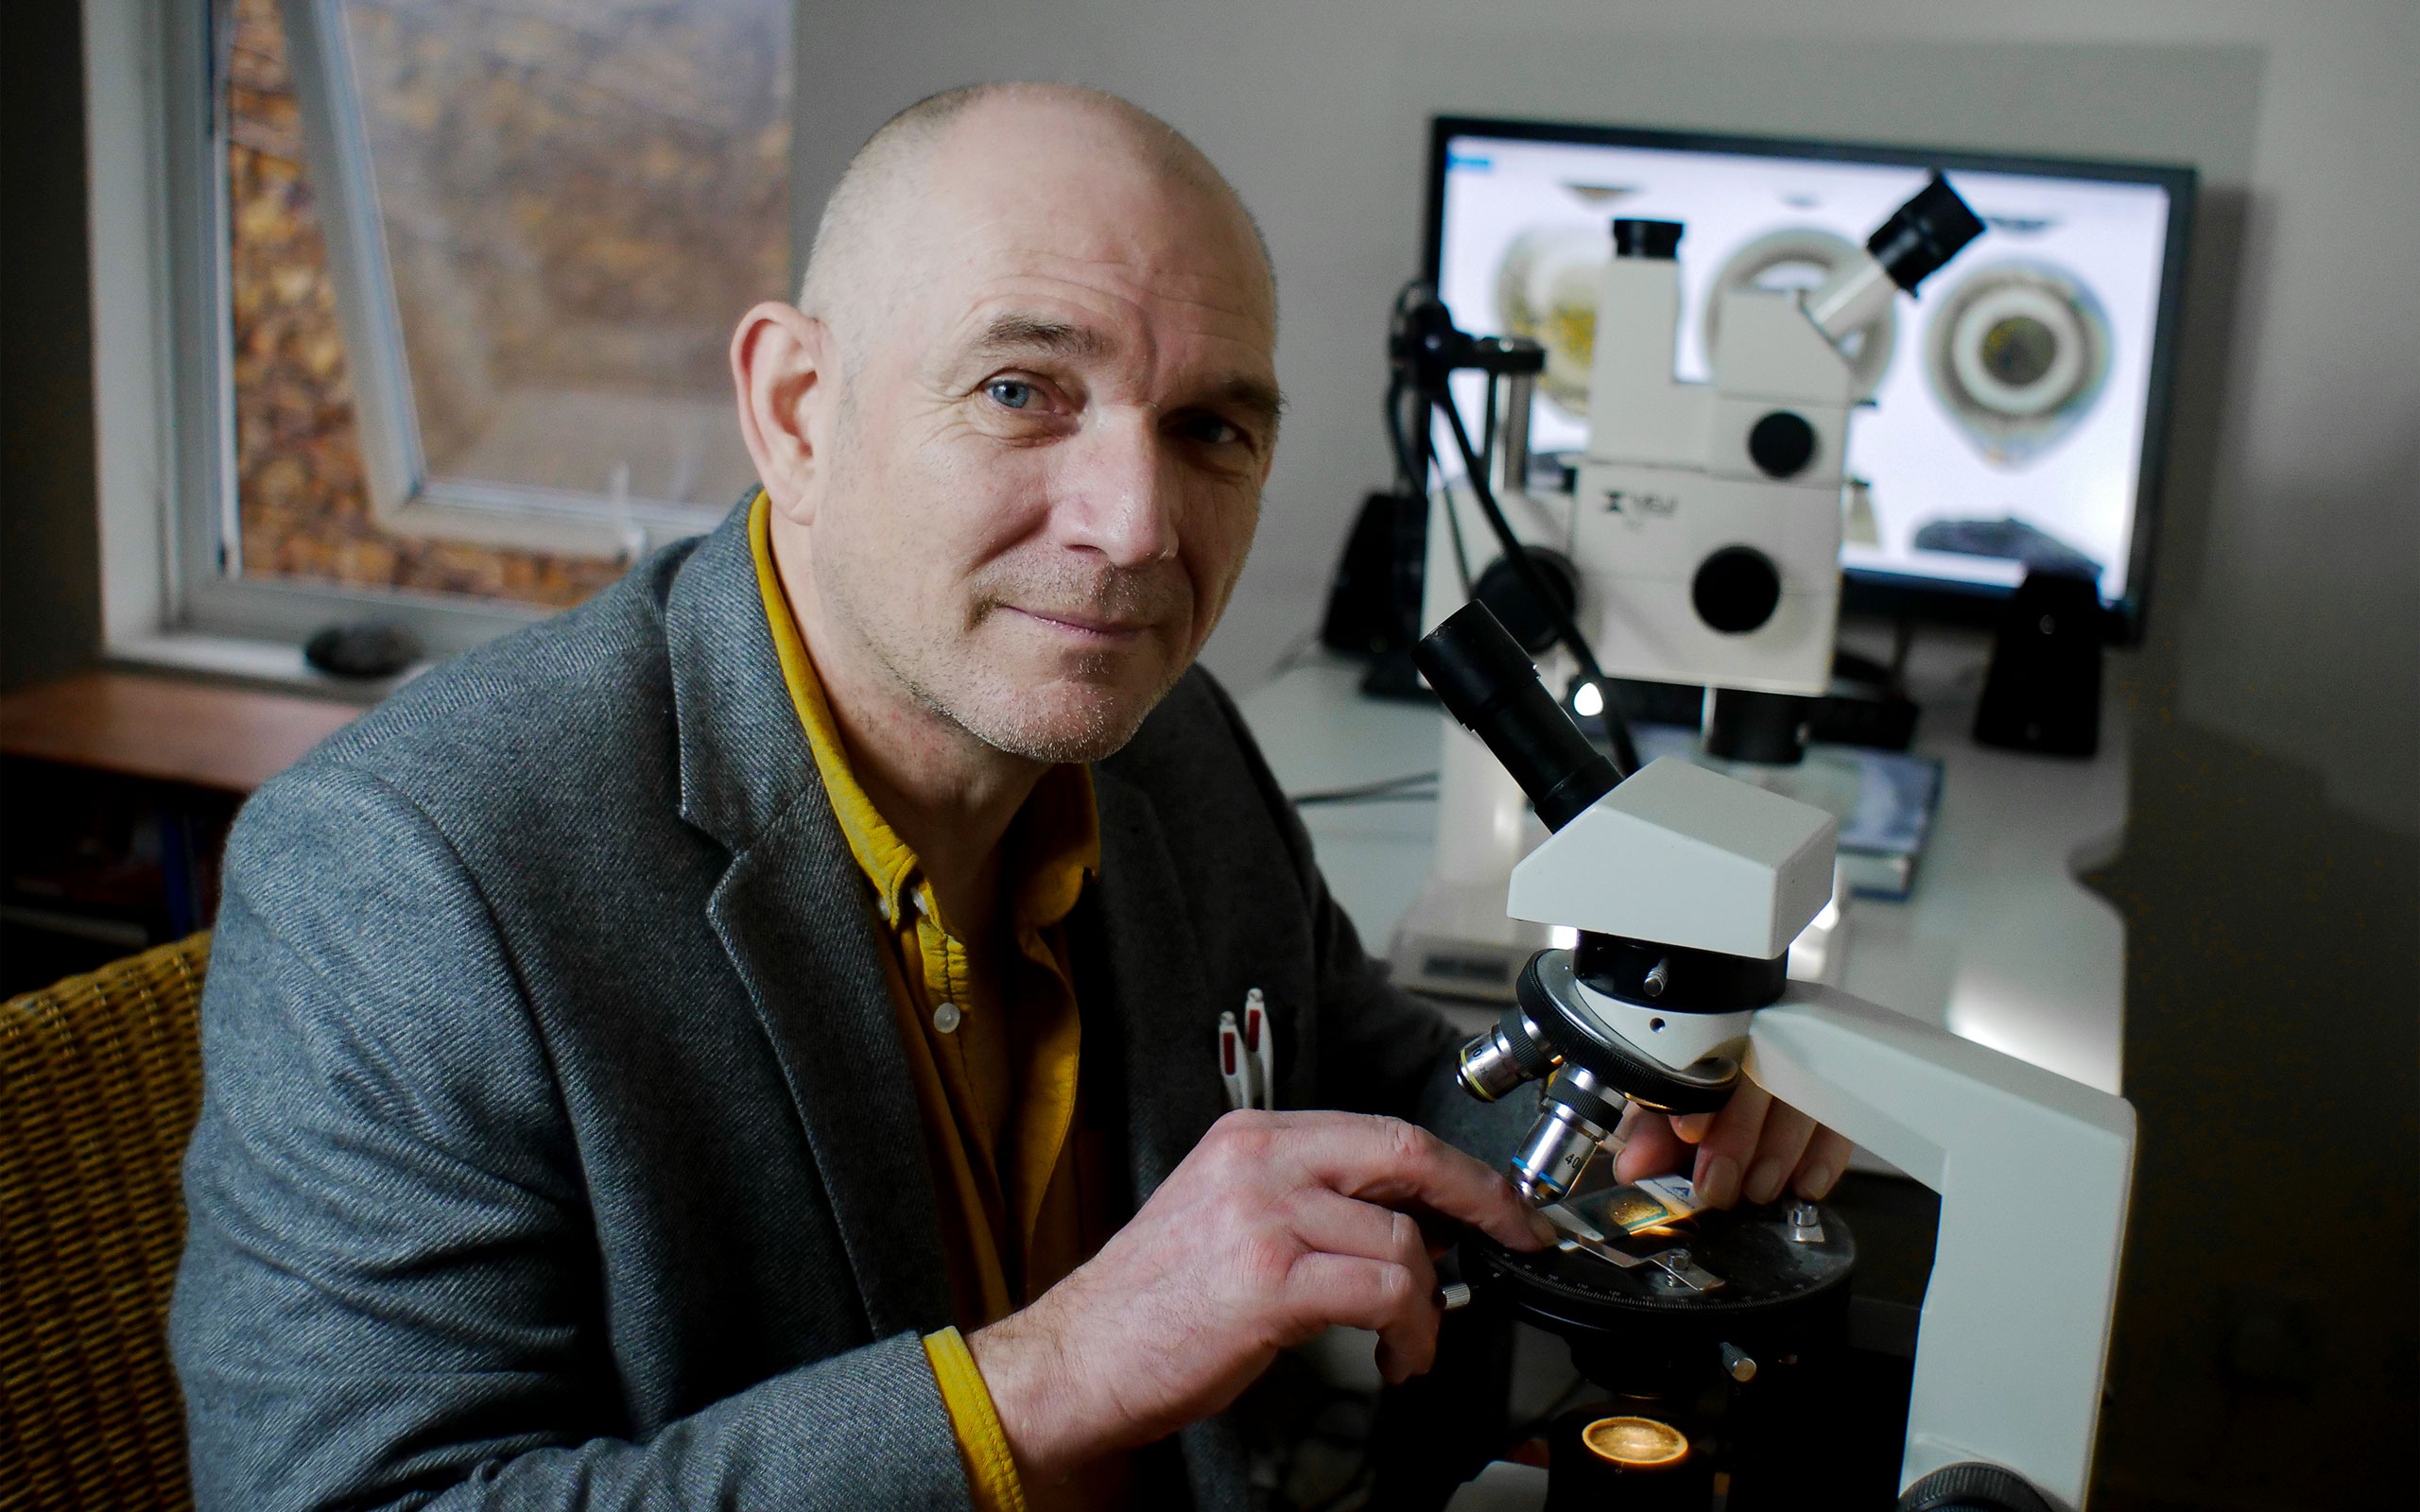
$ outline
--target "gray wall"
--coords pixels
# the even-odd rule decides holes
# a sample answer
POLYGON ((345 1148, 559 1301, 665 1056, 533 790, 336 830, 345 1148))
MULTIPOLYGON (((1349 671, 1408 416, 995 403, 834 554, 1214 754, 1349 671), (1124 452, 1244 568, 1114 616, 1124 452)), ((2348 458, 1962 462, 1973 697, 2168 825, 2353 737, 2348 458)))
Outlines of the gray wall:
POLYGON ((2415 1333, 2420 1333, 2420 1195, 2413 1193, 2420 985, 2420 9, 2404 0, 2323 6, 2150 0, 2040 0, 2031 6, 1853 0, 1810 9, 1710 0, 1684 8, 1620 0, 1356 0, 1172 4, 1130 0, 844 0, 809 7, 799 53, 806 134, 795 199, 807 224, 853 146, 893 108, 972 78, 1063 77, 1124 93, 1189 133, 1229 174, 1263 221, 1282 279, 1281 374, 1294 404, 1253 559, 1209 662, 1247 686, 1316 621, 1328 570, 1360 494, 1389 475, 1377 414, 1387 303, 1419 265, 1426 116, 1446 111, 2189 162, 2204 175, 2147 644, 2112 668, 2135 708, 2133 816, 2122 859, 2093 879, 2129 920, 2127 1084, 2143 1138, 2103 1452, 2102 1508, 2326 1507, 2414 1484, 2415 1333))
POLYGON ((809 146, 798 163, 799 214, 810 218, 848 152, 890 109, 931 90, 984 77, 1066 77, 1125 93, 1189 133, 1228 171, 1265 224, 1284 284, 1281 372, 1295 404, 1253 562, 1209 661, 1229 679, 1249 684, 1314 618, 1325 574, 1361 492, 1388 476, 1375 410, 1387 300, 1418 266, 1425 116, 1442 110, 2191 162, 2210 190, 2177 458, 2151 626, 2178 650, 2184 712, 2198 722, 2319 770, 2334 801, 2394 828, 2420 828, 2409 770, 2420 732, 2420 456, 2413 205, 2420 204, 2420 21, 2409 0, 2326 6, 2070 0, 2022 7, 1855 0, 1812 10, 1728 3, 1672 6, 1516 0, 1481 7, 1427 0, 1187 4, 889 0, 809 6, 799 52, 809 146))

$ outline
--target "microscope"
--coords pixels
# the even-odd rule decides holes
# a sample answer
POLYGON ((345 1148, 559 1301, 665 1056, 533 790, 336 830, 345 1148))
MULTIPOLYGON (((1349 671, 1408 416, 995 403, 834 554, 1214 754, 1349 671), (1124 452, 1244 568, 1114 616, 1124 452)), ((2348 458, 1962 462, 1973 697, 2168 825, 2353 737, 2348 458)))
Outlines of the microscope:
MULTIPOLYGON (((1433 299, 1399 323, 1392 354, 1446 421, 1466 463, 1465 478, 1436 496, 1430 514, 1421 625, 1431 629, 1471 598, 1487 604, 1584 720, 1601 720, 1622 773, 1632 769, 1611 678, 1705 687, 1705 749, 1720 758, 1787 765, 1803 755, 1809 698, 1826 692, 1834 657, 1850 413, 1859 403, 1858 355, 1899 292, 1912 292, 1984 228, 1938 175, 1870 236, 1865 252, 1811 293, 1744 286, 1720 295, 1711 384, 1682 383, 1672 369, 1681 307, 1678 223, 1617 218, 1596 316, 1586 451, 1569 488, 1533 489, 1527 424, 1543 353, 1532 342, 1464 336, 1433 299), (1456 367, 1487 374, 1487 447, 1472 447, 1443 375, 1456 367), (1492 544, 1493 559, 1476 571, 1477 543, 1492 544)), ((1520 790, 1473 739, 1448 728, 1440 755, 1438 853, 1428 881, 1390 944, 1396 980, 1420 990, 1502 1001, 1522 963, 1547 936, 1498 908, 1507 874, 1542 837, 1520 790)))
MULTIPOLYGON (((1955 1507, 1998 1512, 2081 1508, 2088 1484, 2133 1163, 2135 1117, 2126 1102, 1833 989, 1787 979, 1787 947, 1831 896, 1836 822, 1824 811, 1669 756, 1623 778, 1541 683, 1531 656, 1480 602, 1456 610, 1416 646, 1415 661, 1449 713, 1530 799, 1548 836, 1512 871, 1506 911, 1573 939, 1530 955, 1497 1023, 1461 1052, 1462 1089, 1488 1102, 1537 1086, 1540 1113, 1510 1160, 1510 1176, 1533 1203, 1551 1208, 1567 1196, 1629 1103, 1664 1114, 1721 1108, 1743 1077, 1885 1159, 1941 1196, 1934 1263, 1922 1308, 1898 1481, 1903 1512, 1955 1507)), ((1738 1456, 1759 1398, 1791 1404, 1762 1421, 1808 1419, 1824 1392, 1805 1385, 1814 1362, 1843 1340, 1855 1245, 1840 1213, 1806 1203, 1704 1215, 1690 1233, 1601 1235, 1534 1256, 1468 1240, 1465 1266, 1483 1300, 1566 1337, 1582 1372, 1630 1402, 1555 1444, 1547 1504, 1707 1505, 1717 1482, 1691 1440, 1718 1433, 1728 1443, 1723 1491, 1733 1508, 1844 1504, 1825 1494, 1825 1444, 1802 1433, 1782 1455, 1738 1456)))
POLYGON ((1859 402, 1857 358, 1875 320, 1983 231, 1982 223, 1938 175, 1870 236, 1866 250, 1809 295, 1745 286, 1720 296, 1711 384, 1682 384, 1672 375, 1671 336, 1681 316, 1677 249, 1685 228, 1673 222, 1617 219, 1600 300, 1590 391, 1588 446, 1578 482, 1572 552, 1589 566, 1599 607, 1597 652, 1614 676, 1709 686, 1716 745, 1737 742, 1746 760, 1794 761, 1800 714, 1790 699, 1824 694, 1832 672, 1849 414, 1859 402))

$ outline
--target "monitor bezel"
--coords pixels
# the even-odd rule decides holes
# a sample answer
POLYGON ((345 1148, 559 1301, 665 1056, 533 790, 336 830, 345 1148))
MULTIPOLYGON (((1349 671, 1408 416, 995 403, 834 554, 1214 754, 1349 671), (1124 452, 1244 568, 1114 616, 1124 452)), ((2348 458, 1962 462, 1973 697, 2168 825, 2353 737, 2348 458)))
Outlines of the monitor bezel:
MULTIPOLYGON (((1447 145, 1455 137, 1473 136, 1512 140, 1915 166, 1955 171, 2001 172, 2155 185, 2169 193, 2169 211, 2160 274, 2127 574, 2121 595, 2109 609, 2111 642, 2138 644, 2144 634, 2168 465, 2176 352, 2199 173, 2190 165, 1913 146, 1891 144, 1672 130, 1625 126, 1456 115, 1431 116, 1423 277, 1434 287, 1441 278, 1447 145)), ((1863 568, 1842 568, 1843 611, 1964 625, 1995 625, 2013 590, 1863 568)))

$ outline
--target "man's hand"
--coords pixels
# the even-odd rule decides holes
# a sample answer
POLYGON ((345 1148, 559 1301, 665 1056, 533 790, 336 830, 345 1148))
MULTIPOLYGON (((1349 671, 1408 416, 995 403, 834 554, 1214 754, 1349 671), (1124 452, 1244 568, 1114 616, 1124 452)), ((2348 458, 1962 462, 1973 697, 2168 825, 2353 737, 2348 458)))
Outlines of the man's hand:
POLYGON ((1826 1195, 1846 1166, 1851 1142, 1773 1097, 1743 1076, 1729 1102, 1719 1112, 1668 1117, 1634 1105, 1625 1109, 1616 1137, 1626 1141, 1616 1160, 1616 1179, 1629 1181, 1681 1169, 1688 1146, 1696 1146, 1692 1182, 1700 1201, 1725 1210, 1742 1198, 1758 1205, 1774 1201, 1787 1187, 1811 1202, 1826 1195))
POLYGON ((1448 1219, 1474 1226, 1508 1246, 1533 1251, 1553 1241, 1552 1227, 1521 1200, 1507 1179, 1417 1126, 1396 1120, 1333 1112, 1243 1112, 1226 1114, 1101 1252, 1025 1310, 977 1332, 969 1342, 1022 1474, 1050 1484, 1098 1455, 1150 1442, 1228 1405, 1281 1351, 1340 1323, 1378 1332, 1378 1366, 1391 1383, 1425 1371, 1432 1362, 1440 1313, 1433 1264, 1444 1237, 1422 1225, 1448 1219))

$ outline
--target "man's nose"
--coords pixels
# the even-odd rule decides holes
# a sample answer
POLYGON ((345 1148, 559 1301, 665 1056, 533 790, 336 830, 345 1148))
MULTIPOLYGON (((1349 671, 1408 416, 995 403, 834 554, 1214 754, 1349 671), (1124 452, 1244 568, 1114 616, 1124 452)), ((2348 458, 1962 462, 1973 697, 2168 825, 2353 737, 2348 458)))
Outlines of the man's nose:
POLYGON ((1115 567, 1135 567, 1176 555, 1179 542, 1173 468, 1154 416, 1147 412, 1106 415, 1085 427, 1071 451, 1072 475, 1062 477, 1056 523, 1065 543, 1098 550, 1115 567))

